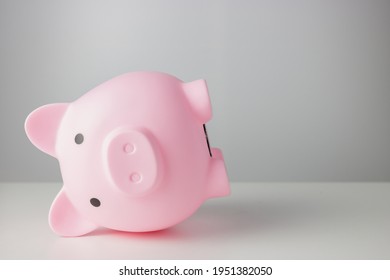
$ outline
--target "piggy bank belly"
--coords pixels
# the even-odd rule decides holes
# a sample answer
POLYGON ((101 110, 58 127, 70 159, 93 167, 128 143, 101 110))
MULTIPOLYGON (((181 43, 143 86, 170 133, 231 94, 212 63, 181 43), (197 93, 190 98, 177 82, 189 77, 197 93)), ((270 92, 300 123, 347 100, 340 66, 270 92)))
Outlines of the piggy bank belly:
POLYGON ((196 211, 203 201, 202 197, 193 193, 193 196, 165 188, 164 192, 157 192, 147 197, 135 197, 131 198, 114 193, 105 193, 93 192, 81 195, 78 193, 76 197, 72 192, 67 192, 65 187, 65 193, 68 197, 70 202, 80 215, 95 225, 117 230, 135 232, 155 231, 167 228, 179 223, 186 219, 196 211))
POLYGON ((100 180, 87 180, 79 183, 71 182, 75 185, 65 185, 53 203, 50 213, 50 223, 54 231, 60 235, 67 236, 77 236, 82 235, 91 231, 98 227, 104 227, 116 230, 135 232, 155 231, 170 227, 183 221, 195 212, 206 198, 204 194, 204 190, 198 186, 207 185, 199 180, 191 180, 183 181, 175 179, 170 181, 160 181, 158 186, 154 186, 153 191, 143 194, 130 192, 130 194, 117 190, 115 185, 112 185, 108 182, 102 184, 100 180), (64 219, 70 221, 64 223, 64 219))

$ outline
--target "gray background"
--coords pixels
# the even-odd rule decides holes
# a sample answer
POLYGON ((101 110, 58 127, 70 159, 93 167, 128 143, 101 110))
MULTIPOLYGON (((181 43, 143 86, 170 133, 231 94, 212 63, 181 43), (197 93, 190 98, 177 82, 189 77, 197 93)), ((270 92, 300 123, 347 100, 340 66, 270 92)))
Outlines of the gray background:
POLYGON ((309 1, 182 1, 10 1, 0 0, 0 181, 61 181, 56 160, 40 152, 30 144, 24 133, 24 118, 35 108, 47 103, 72 101, 93 87, 115 76, 129 71, 154 70, 171 73, 185 81, 205 78, 208 82, 215 116, 208 126, 211 144, 223 148, 231 181, 390 181, 390 1, 357 1, 351 0, 309 1))

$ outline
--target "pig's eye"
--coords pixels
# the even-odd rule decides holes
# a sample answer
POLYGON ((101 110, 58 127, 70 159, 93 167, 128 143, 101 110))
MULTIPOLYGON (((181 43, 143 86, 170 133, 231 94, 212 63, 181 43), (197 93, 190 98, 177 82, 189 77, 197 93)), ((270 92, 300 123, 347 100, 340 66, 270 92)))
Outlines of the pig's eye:
POLYGON ((75 140, 74 138, 76 144, 82 144, 84 140, 84 136, 80 133, 79 133, 75 136, 75 140))

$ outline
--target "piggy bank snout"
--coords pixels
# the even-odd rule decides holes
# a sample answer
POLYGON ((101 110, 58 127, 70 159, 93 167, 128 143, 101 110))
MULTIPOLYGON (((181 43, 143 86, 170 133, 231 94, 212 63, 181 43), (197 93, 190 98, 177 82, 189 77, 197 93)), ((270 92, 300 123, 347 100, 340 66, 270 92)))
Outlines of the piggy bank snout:
POLYGON ((128 195, 141 195, 150 192, 155 186, 160 174, 159 168, 160 168, 157 143, 153 140, 151 135, 146 131, 142 129, 124 128, 112 131, 105 140, 105 160, 107 172, 109 179, 115 188, 128 195))

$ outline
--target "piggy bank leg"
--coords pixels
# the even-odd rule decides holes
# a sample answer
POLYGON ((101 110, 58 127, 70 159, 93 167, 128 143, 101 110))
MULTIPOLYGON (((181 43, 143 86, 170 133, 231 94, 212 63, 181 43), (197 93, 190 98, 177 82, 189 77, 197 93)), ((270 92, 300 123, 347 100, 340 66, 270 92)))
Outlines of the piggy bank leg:
POLYGON ((80 236, 88 233, 92 231, 97 228, 97 226, 83 218, 74 207, 69 200, 65 192, 61 190, 55 199, 51 207, 49 215, 49 224, 53 231, 59 235, 64 236, 72 237, 73 236, 80 236))
POLYGON ((223 157, 221 150, 217 148, 212 148, 211 151, 212 154, 210 166, 207 198, 226 196, 230 194, 230 189, 228 177, 227 175, 223 157))

